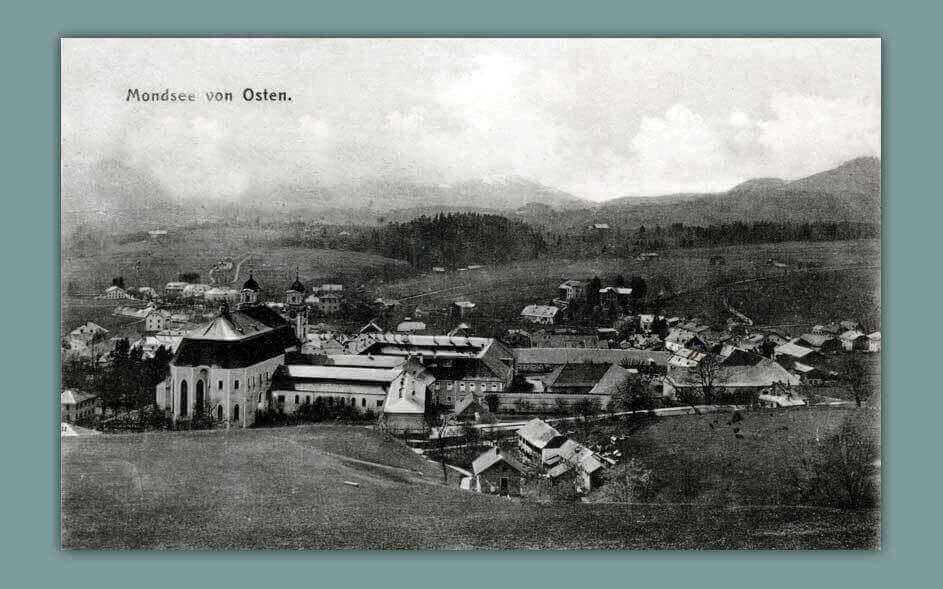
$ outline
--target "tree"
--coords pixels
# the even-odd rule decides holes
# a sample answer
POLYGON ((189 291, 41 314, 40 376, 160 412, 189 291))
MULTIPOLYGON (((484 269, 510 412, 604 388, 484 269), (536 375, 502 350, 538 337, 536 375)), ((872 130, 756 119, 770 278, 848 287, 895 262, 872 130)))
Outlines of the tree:
POLYGON ((648 287, 646 281, 640 276, 634 275, 629 278, 628 285, 632 290, 631 297, 635 302, 644 300, 647 293, 648 287))
POLYGON ((183 272, 178 275, 178 280, 182 282, 194 283, 199 282, 200 278, 200 274, 197 272, 183 272))
POLYGON ((112 279, 111 284, 112 286, 116 286, 122 289, 126 288, 125 287, 125 284, 123 276, 117 276, 112 279))
POLYGON ((709 405, 714 401, 721 388, 718 384, 720 379, 721 365, 717 356, 713 354, 706 354, 693 370, 704 404, 709 405))
POLYGON ((594 276, 589 282, 586 298, 586 307, 591 310, 598 306, 600 301, 600 296, 599 291, 602 287, 601 281, 598 276, 594 276))
POLYGON ((642 498, 650 486, 652 478, 652 472, 644 467, 643 463, 633 457, 627 462, 611 468, 606 474, 605 483, 597 497, 603 501, 628 504, 637 502, 642 498))
POLYGON ((655 408, 655 400, 648 386, 637 377, 630 374, 627 374, 623 382, 618 385, 613 400, 614 407, 620 411, 630 411, 632 412, 649 411, 655 408))
POLYGON ((784 471, 784 488, 790 489, 792 494, 789 500, 800 503, 836 507, 844 509, 855 509, 871 507, 878 502, 877 474, 880 450, 871 419, 878 419, 871 411, 865 409, 851 412, 832 435, 820 440, 818 436, 792 448, 788 455, 791 463, 784 471))
POLYGON ((857 509, 870 506, 876 501, 876 493, 874 477, 877 468, 875 464, 879 457, 879 447, 870 427, 863 418, 864 412, 858 412, 844 420, 837 432, 821 447, 823 452, 820 462, 820 474, 829 484, 821 486, 828 490, 831 503, 839 507, 850 509, 857 509))
POLYGON ((869 399, 872 393, 872 384, 870 380, 869 370, 861 355, 856 353, 845 354, 840 368, 841 380, 847 386, 853 397, 857 407, 861 407, 863 403, 869 399))
POLYGON ((500 405, 500 397, 495 393, 489 393, 485 395, 484 400, 488 408, 491 413, 497 413, 500 405))
POLYGON ((449 413, 445 408, 433 402, 429 402, 426 411, 426 422, 430 432, 429 438, 433 443, 435 453, 438 455, 442 470, 443 482, 448 482, 448 469, 446 458, 447 435, 449 426, 449 413))

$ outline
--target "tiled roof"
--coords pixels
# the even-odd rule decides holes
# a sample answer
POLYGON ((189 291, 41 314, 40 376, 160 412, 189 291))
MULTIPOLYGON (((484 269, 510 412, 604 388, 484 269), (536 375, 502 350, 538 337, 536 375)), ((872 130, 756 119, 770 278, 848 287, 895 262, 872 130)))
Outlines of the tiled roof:
POLYGON ((608 364, 618 364, 624 361, 635 363, 646 363, 650 361, 655 365, 666 366, 670 352, 645 350, 623 349, 567 348, 513 348, 512 352, 518 364, 546 364, 550 365, 572 363, 579 363, 587 361, 608 364))
MULTIPOLYGON (((716 387, 764 387, 779 383, 787 385, 799 385, 799 379, 777 363, 767 359, 754 366, 722 366, 718 368, 714 380, 716 387)), ((701 386, 696 371, 678 368, 669 372, 668 377, 675 386, 701 386)))
POLYGON ((562 436, 557 430, 542 420, 535 418, 516 431, 519 436, 536 448, 541 449, 554 439, 562 436))
POLYGON ((523 473, 527 470, 522 464, 510 456, 500 452, 499 448, 495 447, 475 458, 472 464, 472 469, 475 475, 483 473, 493 466, 501 462, 504 462, 519 472, 523 473))
POLYGON ((86 393, 72 389, 67 389, 61 392, 61 404, 67 404, 74 405, 97 397, 97 395, 86 393))
POLYGON ((554 317, 560 309, 554 306, 539 305, 527 305, 521 313, 522 316, 539 317, 554 317))
POLYGON ((564 364, 557 367, 543 379, 545 387, 582 387, 588 389, 595 387, 603 377, 614 365, 609 364, 584 362, 584 363, 564 364))
POLYGON ((791 342, 786 343, 779 346, 774 349, 776 355, 784 354, 796 358, 801 358, 815 351, 813 350, 796 344, 791 342))

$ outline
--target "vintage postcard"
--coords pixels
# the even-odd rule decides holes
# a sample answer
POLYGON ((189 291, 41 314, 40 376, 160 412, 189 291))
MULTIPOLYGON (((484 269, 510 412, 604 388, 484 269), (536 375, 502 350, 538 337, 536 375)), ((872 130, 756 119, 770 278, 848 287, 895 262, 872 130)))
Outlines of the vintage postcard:
POLYGON ((880 549, 881 199, 881 39, 867 38, 65 38, 61 39, 61 545, 65 549, 229 550, 234 549, 880 549))

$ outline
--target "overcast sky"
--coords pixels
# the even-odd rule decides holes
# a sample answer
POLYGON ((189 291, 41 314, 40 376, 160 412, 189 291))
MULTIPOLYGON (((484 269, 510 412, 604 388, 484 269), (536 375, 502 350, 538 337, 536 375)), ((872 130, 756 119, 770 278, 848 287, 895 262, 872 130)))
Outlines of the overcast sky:
POLYGON ((67 39, 62 41, 62 163, 77 173, 103 159, 115 159, 155 176, 175 197, 235 198, 244 191, 276 183, 331 184, 381 179, 443 183, 495 175, 518 175, 594 200, 633 195, 722 190, 753 177, 799 178, 861 155, 880 155, 880 40, 874 39, 279 39, 67 39), (195 92, 199 101, 192 104, 126 103, 128 88, 195 92), (245 87, 286 90, 292 97, 291 103, 245 103, 240 96, 245 87), (232 104, 206 103, 202 92, 220 89, 234 92, 232 104))

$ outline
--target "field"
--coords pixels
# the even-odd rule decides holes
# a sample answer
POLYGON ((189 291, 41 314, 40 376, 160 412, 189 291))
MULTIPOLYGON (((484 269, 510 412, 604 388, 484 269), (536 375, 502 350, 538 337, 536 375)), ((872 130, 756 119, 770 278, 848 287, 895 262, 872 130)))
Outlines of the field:
MULTIPOLYGON (((796 490, 792 486, 791 476, 801 451, 810 447, 816 440, 825 441, 854 410, 833 408, 799 409, 790 410, 757 410, 741 412, 742 420, 732 420, 733 413, 679 416, 645 421, 619 445, 624 455, 633 457, 652 470, 653 481, 647 499, 654 502, 751 505, 797 504, 796 490)), ((626 425, 598 429, 594 434, 597 439, 626 432, 626 425)), ((879 440, 880 426, 876 412, 866 414, 879 440)), ((581 432, 577 437, 591 441, 594 437, 581 432)))
POLYGON ((723 309, 722 297, 727 295, 731 304, 759 324, 804 324, 799 331, 816 322, 856 317, 880 326, 880 243, 877 239, 827 242, 801 242, 670 250, 649 261, 608 257, 585 259, 543 259, 472 271, 425 275, 391 282, 379 288, 379 295, 394 298, 410 297, 404 307, 442 308, 454 300, 468 299, 478 304, 474 317, 485 322, 489 319, 514 320, 526 304, 546 303, 557 294, 557 286, 565 279, 600 277, 604 284, 619 274, 627 278, 632 275, 643 276, 651 289, 667 284, 668 290, 678 294, 664 302, 664 312, 673 315, 696 315, 711 321, 732 316, 723 309), (766 263, 771 259, 787 264, 789 268, 784 270, 766 263), (725 265, 710 265, 710 258, 722 255, 725 265), (736 284, 746 279, 761 279, 736 284))
MULTIPOLYGON (((65 289, 72 282, 73 289, 84 294, 99 294, 115 276, 123 276, 128 286, 147 285, 158 289, 184 272, 199 272, 201 281, 210 282, 209 272, 216 263, 227 257, 234 262, 245 260, 236 279, 238 288, 251 268, 264 290, 274 296, 282 296, 297 270, 305 282, 338 282, 352 284, 373 276, 402 276, 411 272, 405 262, 359 252, 261 245, 281 237, 282 233, 273 229, 254 229, 246 226, 232 227, 213 225, 174 230, 158 241, 145 238, 107 244, 100 250, 84 257, 71 256, 64 252, 62 263, 62 284, 65 289)), ((234 279, 234 271, 220 273, 221 281, 228 283, 234 279)))
POLYGON ((418 548, 422 549, 579 548, 857 548, 874 546, 878 513, 850 513, 827 509, 763 507, 708 508, 686 505, 648 505, 626 506, 582 504, 542 505, 478 495, 441 483, 441 471, 395 440, 363 427, 312 426, 266 430, 89 437, 62 439, 62 545, 68 548, 242 549, 247 548, 418 548))

